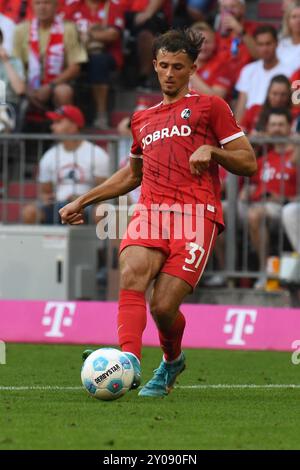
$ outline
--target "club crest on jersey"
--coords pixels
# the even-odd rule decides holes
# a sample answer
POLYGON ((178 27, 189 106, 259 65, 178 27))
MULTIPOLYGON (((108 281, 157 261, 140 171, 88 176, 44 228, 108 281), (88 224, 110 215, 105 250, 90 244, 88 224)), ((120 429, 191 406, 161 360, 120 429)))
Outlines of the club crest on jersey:
POLYGON ((183 110, 181 114, 181 117, 184 119, 188 119, 191 115, 191 110, 187 108, 183 110))

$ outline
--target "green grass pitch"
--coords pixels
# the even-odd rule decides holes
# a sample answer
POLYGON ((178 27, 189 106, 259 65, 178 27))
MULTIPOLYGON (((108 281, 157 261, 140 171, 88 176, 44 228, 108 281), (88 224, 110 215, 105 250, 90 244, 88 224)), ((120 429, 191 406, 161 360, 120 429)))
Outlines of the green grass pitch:
MULTIPOLYGON (((52 345, 9 344, 7 348, 7 364, 0 367, 0 449, 87 449, 124 450, 234 449, 300 449, 300 366, 292 365, 290 353, 210 350, 186 350, 187 369, 180 377, 176 388, 169 396, 162 399, 140 398, 134 390, 120 399, 112 402, 101 402, 90 397, 80 387, 81 346, 52 345), (273 386, 277 384, 299 386, 273 386)), ((160 363, 161 353, 157 348, 145 348, 143 359, 143 381, 149 380, 153 369, 160 363)))

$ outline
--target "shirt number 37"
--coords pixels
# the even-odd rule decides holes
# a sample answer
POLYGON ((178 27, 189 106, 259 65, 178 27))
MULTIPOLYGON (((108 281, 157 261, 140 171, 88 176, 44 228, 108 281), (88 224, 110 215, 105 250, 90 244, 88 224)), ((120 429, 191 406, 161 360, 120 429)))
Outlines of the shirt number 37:
POLYGON ((189 250, 189 256, 185 258, 184 263, 185 263, 182 268, 183 270, 187 271, 196 272, 202 260, 205 253, 205 249, 201 246, 193 242, 190 242, 189 245, 190 249, 189 250))

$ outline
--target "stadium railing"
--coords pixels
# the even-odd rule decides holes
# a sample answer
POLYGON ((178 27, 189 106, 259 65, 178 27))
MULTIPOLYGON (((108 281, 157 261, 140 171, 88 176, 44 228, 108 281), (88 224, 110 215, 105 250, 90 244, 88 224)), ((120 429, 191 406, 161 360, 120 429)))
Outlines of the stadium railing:
MULTIPOLYGON (((40 193, 38 181, 38 164, 45 151, 58 141, 58 137, 52 134, 0 134, 0 223, 4 224, 15 223, 22 223, 22 210, 24 205, 38 200, 40 193)), ((240 179, 235 175, 227 174, 224 203, 226 224, 225 236, 222 255, 225 259, 225 266, 220 266, 216 254, 212 257, 206 270, 206 277, 217 273, 222 274, 227 281, 235 283, 237 279, 251 280, 265 274, 259 266, 258 257, 251 246, 249 239, 249 221, 246 215, 251 203, 247 199, 242 207, 243 217, 239 208, 239 193, 241 185, 240 179)), ((120 161, 126 157, 128 148, 130 148, 130 141, 115 135, 82 134, 75 136, 59 136, 59 140, 87 140, 97 144, 106 149, 110 157, 110 171, 111 175, 120 165, 120 161)), ((270 245, 266 254, 263 239, 261 245, 262 255, 267 256, 281 257, 284 251, 292 251, 279 216, 278 222, 270 225, 266 217, 262 222, 262 234, 265 229, 270 230, 270 245)), ((271 144, 279 143, 290 143, 300 150, 300 136, 288 138, 280 138, 252 137, 251 142, 263 160, 271 144)), ((297 162, 297 186, 298 200, 300 201, 300 162, 297 162)), ((284 193, 284 181, 282 180, 281 188, 282 192, 279 201, 282 207, 287 202, 284 193)), ((245 178, 242 184, 248 186, 250 178, 245 178)), ((262 202, 266 202, 265 195, 262 202)))

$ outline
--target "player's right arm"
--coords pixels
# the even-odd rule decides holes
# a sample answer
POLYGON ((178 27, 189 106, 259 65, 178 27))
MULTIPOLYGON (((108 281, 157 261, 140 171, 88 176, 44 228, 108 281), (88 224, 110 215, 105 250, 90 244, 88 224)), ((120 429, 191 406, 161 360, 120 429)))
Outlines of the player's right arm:
POLYGON ((92 204, 97 203, 126 194, 140 185, 142 178, 142 158, 130 158, 130 163, 125 167, 119 170, 115 173, 102 184, 92 189, 65 206, 59 211, 60 216, 63 224, 81 224, 84 222, 83 215, 83 209, 92 204))

